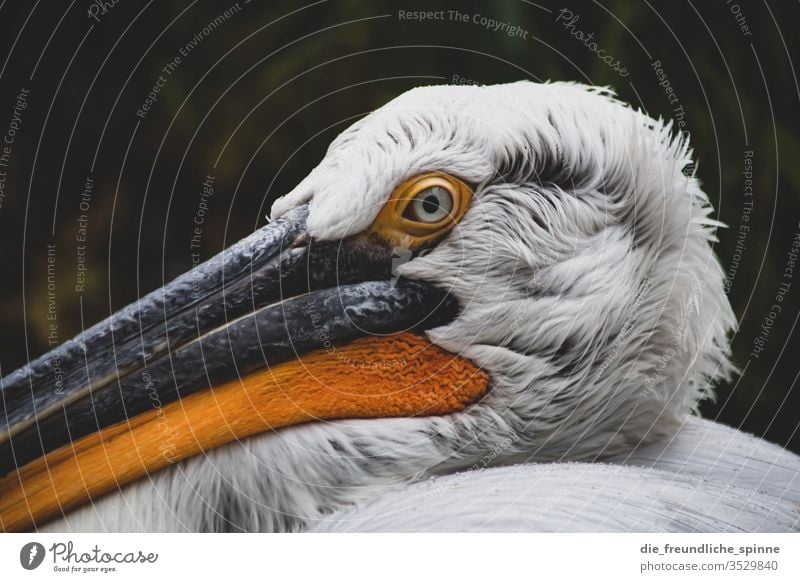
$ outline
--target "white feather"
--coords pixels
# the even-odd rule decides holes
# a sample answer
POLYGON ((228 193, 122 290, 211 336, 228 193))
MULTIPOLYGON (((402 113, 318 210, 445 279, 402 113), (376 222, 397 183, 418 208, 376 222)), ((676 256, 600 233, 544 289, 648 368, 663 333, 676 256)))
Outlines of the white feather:
POLYGON ((411 485, 400 492, 386 494, 363 506, 340 512, 315 527, 317 531, 418 532, 444 531, 603 532, 777 532, 800 531, 800 460, 783 449, 729 428, 693 417, 674 438, 601 463, 527 464, 451 475, 411 485))

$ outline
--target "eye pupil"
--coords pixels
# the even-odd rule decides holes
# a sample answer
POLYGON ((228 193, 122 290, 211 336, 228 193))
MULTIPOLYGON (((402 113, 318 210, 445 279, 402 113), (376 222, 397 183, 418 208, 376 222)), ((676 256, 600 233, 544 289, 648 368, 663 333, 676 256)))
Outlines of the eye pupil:
POLYGON ((433 195, 429 195, 424 199, 423 204, 423 208, 426 213, 432 214, 439 210, 440 204, 437 198, 433 195))
POLYGON ((454 208, 454 195, 446 188, 440 185, 436 184, 419 190, 414 196, 404 216, 409 219, 428 224, 434 224, 444 222, 450 215, 454 208))

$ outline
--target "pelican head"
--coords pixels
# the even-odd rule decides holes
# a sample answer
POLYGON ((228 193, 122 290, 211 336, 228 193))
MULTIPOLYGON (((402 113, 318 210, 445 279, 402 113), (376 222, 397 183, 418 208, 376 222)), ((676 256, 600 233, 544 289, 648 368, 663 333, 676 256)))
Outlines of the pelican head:
POLYGON ((201 281, 185 276, 79 337, 62 356, 89 360, 67 377, 60 396, 29 396, 47 383, 51 369, 35 362, 6 379, 8 434, 2 453, 8 480, 37 463, 103 431, 131 432, 141 413, 155 421, 147 390, 204 418, 219 408, 238 418, 260 405, 254 429, 237 432, 215 422, 193 421, 199 444, 170 465, 144 463, 121 491, 67 515, 65 527, 164 530, 296 530, 314 526, 340 508, 427 476, 520 461, 593 460, 621 453, 674 433, 719 379, 730 375, 727 336, 736 321, 723 289, 723 274, 712 248, 717 221, 695 174, 688 142, 667 124, 621 103, 608 90, 571 83, 515 83, 492 86, 431 86, 410 90, 352 125, 334 140, 323 160, 296 188, 273 204, 270 224, 200 269, 201 281), (264 403, 227 399, 226 393, 254 384, 272 386, 264 403), (36 421, 34 413, 55 403, 67 412, 36 421), (128 336, 137 341, 115 349, 128 336))

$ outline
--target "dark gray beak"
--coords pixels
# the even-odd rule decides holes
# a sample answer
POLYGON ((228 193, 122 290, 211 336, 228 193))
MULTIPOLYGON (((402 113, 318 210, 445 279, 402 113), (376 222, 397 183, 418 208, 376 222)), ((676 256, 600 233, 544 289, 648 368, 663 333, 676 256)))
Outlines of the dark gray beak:
POLYGON ((303 206, 261 229, 201 265, 0 380, 0 476, 81 437, 187 395, 315 349, 344 344, 364 335, 428 329, 450 322, 458 312, 456 302, 440 289, 418 282, 392 279, 392 250, 380 242, 356 238, 333 242, 312 241, 306 234, 307 207, 303 206))

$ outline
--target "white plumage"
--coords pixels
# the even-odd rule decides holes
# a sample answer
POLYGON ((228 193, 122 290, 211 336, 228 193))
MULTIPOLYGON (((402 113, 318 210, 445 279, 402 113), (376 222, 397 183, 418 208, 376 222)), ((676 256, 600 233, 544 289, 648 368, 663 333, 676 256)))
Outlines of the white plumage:
POLYGON ((461 223, 438 246, 398 267, 397 274, 447 287, 463 309, 452 324, 427 332, 431 341, 478 364, 492 376, 489 395, 462 413, 439 417, 311 423, 231 444, 144 479, 49 526, 52 530, 143 530, 455 529, 596 530, 797 529, 798 457, 710 423, 687 419, 717 380, 733 372, 727 357, 727 335, 736 322, 723 290, 723 273, 711 249, 716 225, 708 200, 692 172, 690 148, 665 125, 618 102, 608 91, 574 84, 524 82, 488 87, 440 86, 411 90, 353 125, 333 142, 325 158, 295 190, 274 204, 273 217, 306 202, 310 205, 308 230, 315 239, 337 240, 360 232, 371 223, 395 186, 413 175, 432 170, 449 173, 476 186, 472 205, 461 223), (780 478, 757 482, 758 465, 746 452, 770 463, 763 470, 780 478), (559 463, 476 471, 492 466, 546 461, 559 463), (435 497, 436 487, 453 487, 446 496, 435 497), (613 464, 563 464, 610 459, 613 464), (667 441, 680 434, 671 446, 647 444, 667 441), (626 465, 620 459, 637 449, 626 465), (470 470, 433 481, 425 479, 470 470), (690 450, 701 435, 702 448, 690 450))
POLYGON ((797 457, 772 444, 709 421, 691 417, 675 437, 599 463, 564 463, 526 464, 439 477, 411 485, 402 491, 386 494, 365 505, 338 513, 315 526, 317 531, 416 532, 458 531, 481 532, 738 532, 795 531, 800 525, 800 464, 797 457))

